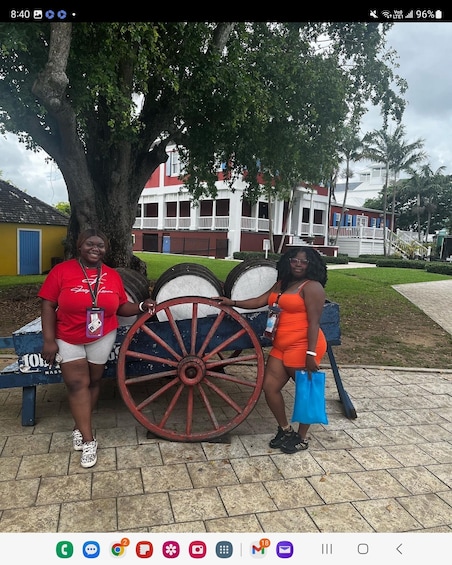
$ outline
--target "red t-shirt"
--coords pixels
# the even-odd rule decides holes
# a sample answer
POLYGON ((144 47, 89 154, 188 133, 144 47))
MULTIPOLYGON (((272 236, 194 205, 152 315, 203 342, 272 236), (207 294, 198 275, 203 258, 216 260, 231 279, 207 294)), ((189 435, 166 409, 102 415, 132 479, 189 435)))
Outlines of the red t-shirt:
MULTIPOLYGON (((94 338, 86 338, 86 325, 87 309, 93 306, 90 288, 95 291, 98 272, 97 268, 85 268, 87 278, 84 273, 82 267, 77 259, 71 259, 54 266, 48 274, 38 294, 40 298, 59 304, 56 310, 56 337, 72 344, 79 344, 92 342, 94 338)), ((105 265, 102 265, 97 298, 97 307, 104 309, 104 317, 103 336, 118 327, 118 322, 116 313, 120 305, 128 301, 121 277, 117 271, 105 265)))

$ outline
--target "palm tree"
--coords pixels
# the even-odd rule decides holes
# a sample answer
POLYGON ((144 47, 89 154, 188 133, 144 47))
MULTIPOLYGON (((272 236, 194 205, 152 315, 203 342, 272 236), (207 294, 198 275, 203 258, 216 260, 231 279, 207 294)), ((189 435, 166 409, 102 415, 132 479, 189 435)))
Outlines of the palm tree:
POLYGON ((338 228, 335 236, 334 245, 337 245, 339 231, 346 208, 346 202, 349 186, 349 180, 353 175, 351 168, 351 162, 356 162, 362 159, 362 151, 363 143, 357 134, 357 129, 349 125, 344 128, 344 135, 342 141, 339 146, 339 155, 345 159, 345 178, 346 180, 343 201, 340 215, 338 228))
POLYGON ((430 229, 431 218, 437 207, 435 200, 438 192, 442 187, 444 183, 444 176, 442 174, 446 167, 442 165, 434 172, 429 164, 425 164, 417 171, 410 168, 411 177, 405 182, 404 187, 408 192, 408 196, 411 194, 416 200, 416 205, 414 209, 417 215, 418 241, 421 242, 421 214, 427 211, 427 220, 425 234, 425 241, 426 243, 430 229))
MULTIPOLYGON (((378 163, 385 163, 386 167, 386 171, 385 182, 383 188, 383 225, 386 232, 387 210, 387 195, 390 171, 393 175, 392 184, 391 238, 394 228, 396 188, 399 175, 401 171, 407 171, 414 165, 425 159, 426 155, 422 149, 424 140, 419 139, 412 143, 407 143, 404 138, 405 134, 405 127, 400 123, 396 128, 393 135, 384 129, 374 131, 365 135, 363 139, 363 157, 378 163)), ((384 255, 387 255, 386 240, 384 236, 384 255)))

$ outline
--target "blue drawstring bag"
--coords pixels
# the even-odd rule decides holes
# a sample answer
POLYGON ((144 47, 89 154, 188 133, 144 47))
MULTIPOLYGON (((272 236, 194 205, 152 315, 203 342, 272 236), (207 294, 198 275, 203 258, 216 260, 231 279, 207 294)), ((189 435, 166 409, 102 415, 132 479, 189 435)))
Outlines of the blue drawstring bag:
POLYGON ((295 396, 293 409, 292 422, 296 422, 304 424, 328 424, 326 409, 325 391, 326 377, 325 373, 321 371, 314 372, 310 372, 303 370, 297 370, 295 373, 295 396))

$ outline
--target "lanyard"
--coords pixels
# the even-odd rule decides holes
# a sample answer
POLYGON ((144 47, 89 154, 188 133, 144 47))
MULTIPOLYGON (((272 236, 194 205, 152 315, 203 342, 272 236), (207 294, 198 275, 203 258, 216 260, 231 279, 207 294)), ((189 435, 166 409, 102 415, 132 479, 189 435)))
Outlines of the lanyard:
POLYGON ((89 290, 91 295, 92 301, 92 306, 95 307, 97 306, 97 299, 99 291, 99 287, 102 270, 102 268, 100 264, 97 268, 97 277, 94 289, 94 292, 89 281, 89 278, 84 266, 80 260, 79 259, 79 263, 86 278, 89 290))

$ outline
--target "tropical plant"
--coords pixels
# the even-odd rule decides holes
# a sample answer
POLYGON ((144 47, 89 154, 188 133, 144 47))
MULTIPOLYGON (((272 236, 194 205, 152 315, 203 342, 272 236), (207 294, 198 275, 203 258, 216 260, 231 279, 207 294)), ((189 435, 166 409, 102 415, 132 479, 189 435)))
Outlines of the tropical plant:
MULTIPOLYGON (((362 159, 362 150, 363 146, 361 138, 358 136, 357 129, 350 124, 344 129, 343 137, 339 145, 339 155, 345 162, 345 188, 340 216, 338 226, 338 228, 341 226, 343 216, 344 216, 346 208, 346 202, 349 186, 349 180, 353 175, 351 168, 351 163, 356 162, 362 159)), ((339 230, 337 229, 333 245, 337 245, 339 230)))
MULTIPOLYGON (((363 157, 378 163, 384 163, 386 168, 385 179, 383 190, 383 226, 386 231, 387 217, 387 208, 388 188, 391 172, 392 174, 392 195, 391 218, 391 236, 393 232, 395 223, 395 210, 397 183, 401 171, 408 171, 414 165, 425 159, 426 155, 422 149, 424 141, 421 138, 409 144, 405 139, 405 128, 403 124, 398 124, 393 133, 388 132, 387 129, 375 130, 365 135, 363 139, 363 144, 364 148, 362 153, 363 157)), ((384 239, 384 255, 387 256, 386 236, 384 239)))

